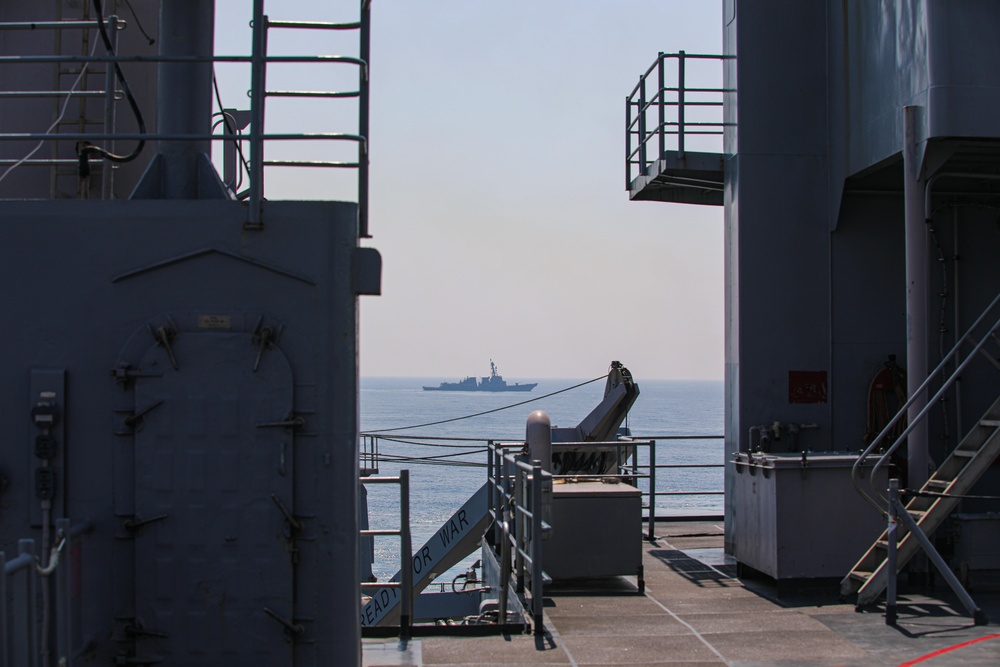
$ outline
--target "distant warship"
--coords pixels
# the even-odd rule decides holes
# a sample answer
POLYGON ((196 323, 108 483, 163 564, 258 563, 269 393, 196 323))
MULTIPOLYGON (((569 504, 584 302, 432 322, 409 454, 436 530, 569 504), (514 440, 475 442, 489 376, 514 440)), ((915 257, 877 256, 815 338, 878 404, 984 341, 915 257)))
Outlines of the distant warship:
POLYGON ((536 387, 537 383, 517 384, 509 385, 497 371, 497 368, 492 360, 490 362, 491 372, 490 376, 481 378, 481 382, 477 382, 477 377, 470 376, 459 382, 453 383, 443 382, 437 387, 423 386, 424 391, 478 391, 497 392, 518 391, 527 392, 536 387))

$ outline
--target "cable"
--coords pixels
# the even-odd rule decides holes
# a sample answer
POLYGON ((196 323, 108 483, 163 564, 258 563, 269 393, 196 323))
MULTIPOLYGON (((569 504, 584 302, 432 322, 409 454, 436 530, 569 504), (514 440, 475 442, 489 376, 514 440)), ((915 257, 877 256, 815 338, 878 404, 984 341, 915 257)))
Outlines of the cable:
MULTIPOLYGON (((51 134, 62 120, 67 110, 69 103, 73 96, 72 94, 85 76, 89 63, 84 63, 81 68, 80 72, 72 84, 67 94, 60 111, 57 117, 45 132, 46 135, 51 134)), ((15 169, 23 164, 33 156, 44 144, 46 140, 40 140, 38 143, 29 153, 6 169, 0 177, 0 183, 15 169)), ((98 42, 94 39, 94 44, 91 50, 91 57, 95 53, 98 42)))
MULTIPOLYGON (((389 435, 378 436, 382 441, 415 446, 448 448, 468 450, 469 445, 457 445, 449 444, 413 441, 389 435)), ((495 439, 480 439, 476 442, 488 442, 495 439)), ((486 451, 486 447, 475 449, 474 451, 486 451)))
MULTIPOLYGON (((145 145, 145 138, 142 138, 130 154, 124 155, 115 154, 103 148, 87 142, 80 142, 77 147, 80 178, 87 178, 90 173, 88 160, 90 155, 94 154, 113 162, 120 163, 130 162, 138 157, 145 145)), ((146 135, 146 129, 143 117, 126 79, 117 61, 113 65, 118 80, 135 117, 140 135, 146 135)), ((97 14, 98 27, 102 40, 109 55, 116 55, 105 25, 101 0, 93 0, 93 5, 97 14)))
POLYGON ((540 400, 562 393, 602 380, 606 380, 607 376, 606 374, 590 380, 547 394, 513 404, 469 415, 427 423, 401 427, 397 427, 365 431, 362 435, 381 433, 392 431, 400 431, 453 422, 485 415, 516 407, 540 400))
POLYGON ((428 456, 414 456, 392 455, 383 455, 380 460, 407 461, 427 461, 442 460, 455 457, 486 453, 486 449, 466 451, 448 454, 444 454, 428 456))
POLYGON ((131 4, 130 0, 125 0, 125 4, 128 8, 134 19, 138 28, 143 36, 147 39, 150 46, 154 45, 156 40, 149 35, 144 28, 137 14, 131 4))
MULTIPOLYGON (((242 134, 242 131, 230 125, 231 118, 225 111, 222 101, 214 69, 212 79, 215 97, 221 115, 226 126, 226 134, 242 134)), ((250 169, 249 164, 243 153, 241 143, 238 139, 233 141, 243 167, 249 175, 250 169)), ((243 181, 243 170, 238 170, 238 180, 236 186, 230 189, 235 193, 238 192, 239 188, 243 181)))

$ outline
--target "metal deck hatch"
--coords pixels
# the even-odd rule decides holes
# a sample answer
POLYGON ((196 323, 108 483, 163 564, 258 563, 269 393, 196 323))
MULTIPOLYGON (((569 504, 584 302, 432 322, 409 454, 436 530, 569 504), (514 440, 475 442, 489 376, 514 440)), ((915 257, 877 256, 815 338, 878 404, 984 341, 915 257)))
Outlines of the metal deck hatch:
POLYGON ((160 338, 144 355, 140 367, 161 372, 138 378, 133 385, 136 414, 149 406, 135 432, 135 623, 132 629, 137 657, 187 665, 249 664, 292 665, 290 623, 294 628, 294 541, 292 453, 294 427, 261 429, 258 425, 288 422, 293 409, 293 377, 287 358, 272 342, 262 355, 252 333, 209 328, 160 338))

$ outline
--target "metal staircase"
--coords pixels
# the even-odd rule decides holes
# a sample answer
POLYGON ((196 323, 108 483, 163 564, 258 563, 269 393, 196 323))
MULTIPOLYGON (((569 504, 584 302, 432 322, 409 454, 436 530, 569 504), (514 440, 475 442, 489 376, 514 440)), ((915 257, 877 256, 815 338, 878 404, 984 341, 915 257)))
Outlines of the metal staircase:
POLYGON ((920 386, 878 436, 859 457, 851 473, 855 488, 876 510, 888 517, 888 527, 841 582, 841 593, 845 596, 857 595, 858 608, 872 603, 887 589, 887 623, 895 623, 895 578, 901 568, 922 548, 979 624, 985 618, 928 539, 979 479, 1000 453, 1000 397, 996 401, 905 506, 898 500, 898 481, 891 479, 889 495, 874 486, 877 472, 906 440, 911 432, 959 378, 973 359, 982 354, 996 366, 996 360, 982 349, 986 341, 995 339, 1000 327, 1000 318, 989 325, 989 318, 1000 303, 999 293, 970 328, 920 386), (886 449, 887 437, 906 416, 911 406, 927 394, 930 383, 939 381, 943 377, 940 388, 924 405, 894 442, 886 449), (865 470, 864 462, 873 455, 881 457, 874 466, 868 466, 868 480, 861 480, 865 470), (966 342, 973 346, 964 360, 959 353, 966 342), (950 376, 943 378, 945 368, 953 363, 955 367, 950 376))
MULTIPOLYGON (((906 504, 905 509, 925 535, 931 535, 959 503, 958 497, 967 493, 1000 453, 1000 399, 999 397, 957 447, 912 499, 906 504)), ((888 531, 885 531, 858 562, 842 583, 841 593, 845 595, 857 594, 857 606, 863 606, 874 602, 887 586, 888 531)), ((899 530, 897 568, 902 568, 920 548, 919 542, 906 530, 899 530)))

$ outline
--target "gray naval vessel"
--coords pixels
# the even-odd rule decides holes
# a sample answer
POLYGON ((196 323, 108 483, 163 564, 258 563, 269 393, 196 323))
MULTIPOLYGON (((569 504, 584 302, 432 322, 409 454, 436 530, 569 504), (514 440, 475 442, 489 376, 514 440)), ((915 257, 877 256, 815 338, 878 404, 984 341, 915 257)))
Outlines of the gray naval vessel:
POLYGON ((538 383, 521 383, 508 384, 499 373, 494 362, 490 360, 491 371, 489 376, 483 376, 478 382, 476 377, 470 376, 456 383, 442 382, 438 387, 428 386, 423 386, 423 391, 473 391, 496 392, 529 392, 536 387, 538 383))
MULTIPOLYGON (((723 54, 659 53, 626 100, 626 187, 632 199, 723 207, 726 231, 725 520, 679 527, 656 523, 655 501, 641 501, 635 442, 615 436, 634 394, 630 377, 613 368, 602 404, 575 429, 551 429, 544 415, 530 415, 524 442, 491 443, 487 489, 448 519, 431 542, 483 547, 482 585, 458 593, 478 595, 471 618, 507 627, 506 636, 412 642, 415 592, 458 556, 417 548, 396 579, 360 597, 370 548, 358 476, 357 298, 379 292, 380 258, 367 246, 369 2, 360 2, 360 20, 331 24, 267 18, 262 0, 254 0, 246 55, 216 55, 212 42, 215 8, 210 0, 57 1, 0 4, 0 161, 0 264, 5 332, 0 364, 0 412, 7 436, 0 450, 0 665, 155 664, 198 665, 523 664, 771 664, 997 664, 996 602, 985 611, 985 575, 997 569, 1000 423, 998 341, 1000 138, 999 6, 990 0, 792 3, 722 0, 723 54), (357 99, 357 126, 309 136, 265 131, 265 102, 278 97, 357 99), (266 197, 265 176, 272 167, 341 168, 357 171, 356 201, 288 202, 266 197), (351 30, 359 36, 356 56, 268 56, 266 35, 273 30, 351 30), (287 91, 266 72, 274 62, 309 62, 356 69, 356 90, 287 91), (264 149, 291 140, 347 144, 353 157, 336 163, 267 159, 264 149), (227 107, 213 95, 212 61, 248 68, 249 109, 227 107), (897 574, 938 575, 952 592, 943 603, 912 595, 897 606, 897 574), (370 660, 362 650, 362 628, 386 618, 390 598, 400 645, 370 660), (815 604, 784 592, 829 585, 849 602, 815 604), (716 64, 721 82, 699 81, 688 67, 697 60, 716 64), (899 481, 909 501, 898 501, 889 478, 899 481), (536 636, 513 635, 520 622, 536 636)), ((431 624, 451 632, 451 610, 431 612, 431 624)))

